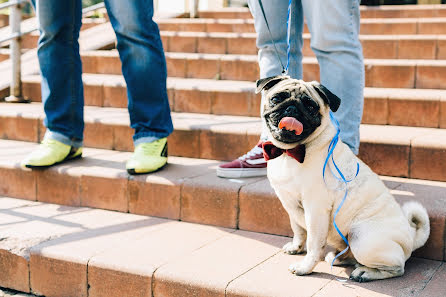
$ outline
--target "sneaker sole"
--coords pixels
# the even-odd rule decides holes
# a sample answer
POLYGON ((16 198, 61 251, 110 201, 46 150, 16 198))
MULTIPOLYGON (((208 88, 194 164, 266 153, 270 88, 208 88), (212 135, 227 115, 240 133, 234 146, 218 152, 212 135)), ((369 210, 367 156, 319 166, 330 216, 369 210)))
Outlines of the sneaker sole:
POLYGON ((169 163, 167 163, 165 164, 159 168, 153 171, 143 172, 136 172, 135 169, 127 169, 127 172, 131 175, 141 175, 153 173, 157 172, 164 168, 169 163))
POLYGON ((250 169, 250 168, 237 169, 217 168, 217 175, 218 177, 227 178, 236 178, 255 177, 266 176, 267 174, 267 168, 254 168, 250 169))
POLYGON ((68 157, 59 162, 53 163, 55 164, 39 166, 33 165, 25 165, 26 168, 35 169, 45 169, 59 164, 73 160, 79 159, 82 158, 82 154, 81 154, 74 157, 68 157))

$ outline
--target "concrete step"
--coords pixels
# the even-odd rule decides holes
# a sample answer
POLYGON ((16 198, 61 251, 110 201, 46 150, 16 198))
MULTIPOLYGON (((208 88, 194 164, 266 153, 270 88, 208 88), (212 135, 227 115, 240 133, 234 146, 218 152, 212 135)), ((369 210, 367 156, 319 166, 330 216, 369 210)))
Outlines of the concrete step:
MULTIPOLYGON (((377 174, 433 180, 446 181, 446 129, 369 125, 363 124, 361 128, 361 141, 360 156, 377 174)), ((201 114, 179 113, 173 113, 173 118, 175 130, 169 139, 169 154, 175 156, 222 160, 231 160, 244 154, 258 142, 261 126, 259 117, 223 116, 201 114)), ((85 107, 85 146, 90 147, 129 151, 133 150, 132 136, 134 131, 129 128, 129 119, 127 110, 116 108, 85 107)), ((44 134, 43 119, 43 111, 41 105, 37 103, 22 105, 1 103, 0 114, 0 138, 6 139, 38 142, 44 134)))
MULTIPOLYGON (((255 86, 254 82, 201 79, 189 79, 172 77, 167 80, 168 91, 171 110, 177 112, 197 113, 221 115, 252 116, 259 116, 260 108, 260 94, 255 94, 255 86)), ((364 92, 365 98, 365 104, 362 122, 366 124, 442 128, 446 128, 446 90, 411 89, 375 88, 365 88, 364 92)), ((85 105, 92 106, 127 108, 126 84, 123 77, 119 75, 84 74, 85 105)), ((26 76, 23 81, 23 95, 35 102, 41 102, 40 76, 26 76)))
POLYGON ((407 263, 404 277, 362 284, 348 281, 351 268, 334 267, 332 271, 326 262, 319 263, 311 276, 297 277, 287 271, 288 265, 304 257, 284 255, 279 248, 290 239, 284 237, 169 220, 86 208, 62 207, 51 204, 19 200, 5 197, 0 199, 0 211, 5 214, 1 220, 10 224, 1 227, 3 240, 0 244, 2 276, 0 282, 2 286, 49 297, 69 296, 73 297, 172 296, 253 296, 276 297, 296 296, 296 291, 300 291, 300 296, 349 296, 349 294, 366 296, 440 296, 446 287, 443 281, 446 271, 444 262, 413 257, 407 263), (347 280, 347 285, 336 280, 336 277, 347 280))
MULTIPOLYGON (((365 59, 366 87, 391 88, 445 89, 446 89, 446 60, 399 60, 377 59, 365 59)), ((211 54, 181 53, 166 53, 168 76, 173 77, 198 78, 207 79, 255 81, 259 76, 257 55, 233 55, 211 54)), ((84 73, 110 74, 121 74, 121 64, 117 50, 108 51, 85 51, 81 53, 84 73)), ((319 66, 315 57, 303 58, 304 81, 319 80, 319 66)))
MULTIPOLYGON (((374 7, 370 6, 360 6, 361 18, 417 18, 424 17, 422 18, 435 17, 446 17, 446 5, 403 5, 405 6, 397 5, 386 5, 382 6, 378 6, 374 7)), ((199 17, 202 18, 235 19, 246 19, 253 18, 248 8, 223 8, 225 9, 202 11, 199 12, 199 17)))
MULTIPOLYGON (((360 38, 363 46, 364 58, 376 59, 446 59, 446 35, 361 35, 360 38)), ((239 33, 217 32, 210 33, 202 32, 186 32, 162 31, 161 36, 163 41, 164 51, 171 52, 202 53, 211 54, 232 54, 253 55, 257 54, 256 39, 256 33, 239 33)), ((310 34, 303 34, 304 44, 302 51, 304 56, 315 56, 310 47, 310 34)))
MULTIPOLYGON (((360 30, 361 34, 385 35, 416 34, 446 34, 446 17, 440 17, 438 18, 378 18, 362 19, 360 30)), ((204 18, 199 19, 179 18, 174 19, 165 19, 157 21, 161 31, 181 31, 204 32, 223 32, 246 33, 251 33, 255 32, 253 19, 226 19, 204 18)), ((308 33, 308 29, 305 24, 303 32, 308 33)))

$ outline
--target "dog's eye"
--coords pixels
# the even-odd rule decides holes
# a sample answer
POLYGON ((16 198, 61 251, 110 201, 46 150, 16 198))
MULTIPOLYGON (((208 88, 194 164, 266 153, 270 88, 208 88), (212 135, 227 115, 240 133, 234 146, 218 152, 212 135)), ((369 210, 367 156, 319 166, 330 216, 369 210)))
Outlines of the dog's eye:
POLYGON ((270 101, 271 105, 273 106, 278 104, 283 101, 282 100, 280 97, 277 96, 270 99, 270 101))
POLYGON ((311 113, 317 112, 319 105, 317 103, 307 96, 303 96, 302 95, 301 100, 307 110, 311 113))

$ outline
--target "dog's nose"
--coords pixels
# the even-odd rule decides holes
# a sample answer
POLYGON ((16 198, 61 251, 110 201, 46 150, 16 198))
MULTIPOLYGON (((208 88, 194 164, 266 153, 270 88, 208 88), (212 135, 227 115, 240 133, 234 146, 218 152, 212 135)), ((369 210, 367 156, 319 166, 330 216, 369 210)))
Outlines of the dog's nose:
POLYGON ((289 114, 295 114, 297 113, 297 109, 296 106, 292 105, 286 108, 286 113, 289 114))

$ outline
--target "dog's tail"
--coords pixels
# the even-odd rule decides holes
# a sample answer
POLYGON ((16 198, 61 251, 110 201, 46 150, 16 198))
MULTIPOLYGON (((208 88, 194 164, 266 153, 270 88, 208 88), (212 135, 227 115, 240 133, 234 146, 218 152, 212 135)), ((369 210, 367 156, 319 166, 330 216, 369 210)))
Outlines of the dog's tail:
POLYGON ((412 202, 405 203, 402 207, 402 209, 409 222, 410 226, 415 229, 415 232, 413 246, 413 250, 417 249, 425 244, 429 236, 430 232, 430 227, 429 218, 426 210, 421 204, 417 202, 411 201, 412 202))

